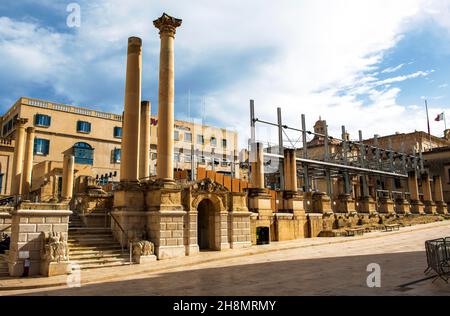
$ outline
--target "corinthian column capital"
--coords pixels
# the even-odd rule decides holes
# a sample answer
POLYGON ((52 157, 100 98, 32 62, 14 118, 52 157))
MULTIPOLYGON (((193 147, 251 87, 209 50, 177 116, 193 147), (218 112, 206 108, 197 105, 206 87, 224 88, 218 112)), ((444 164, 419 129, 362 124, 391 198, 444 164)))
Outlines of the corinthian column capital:
POLYGON ((163 13, 163 15, 159 18, 158 19, 153 21, 154 26, 160 30, 160 33, 159 33, 161 37, 165 36, 174 37, 176 32, 176 28, 180 26, 182 22, 182 20, 170 16, 165 13, 163 13))

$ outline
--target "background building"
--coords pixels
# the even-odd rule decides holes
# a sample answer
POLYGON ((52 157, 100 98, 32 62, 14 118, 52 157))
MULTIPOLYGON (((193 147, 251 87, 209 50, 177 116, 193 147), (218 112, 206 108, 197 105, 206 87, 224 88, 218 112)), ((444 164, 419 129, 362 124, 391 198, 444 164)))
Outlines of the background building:
MULTIPOLYGON (((62 182, 62 162, 64 153, 72 153, 75 157, 75 170, 76 176, 87 175, 96 177, 103 183, 119 181, 120 177, 120 167, 122 124, 122 115, 97 111, 86 108, 78 107, 25 97, 21 97, 0 119, 2 141, 0 143, 0 173, 1 195, 8 195, 10 191, 10 177, 17 119, 27 119, 26 127, 35 126, 32 191, 39 191, 39 195, 45 200, 60 194, 62 182)), ((189 177, 193 166, 196 170, 197 165, 223 173, 231 175, 233 171, 238 175, 237 153, 237 132, 225 129, 182 121, 175 121, 175 130, 174 134, 175 146, 174 162, 175 170, 179 171, 184 170, 184 174, 189 177)), ((154 175, 156 171, 157 139, 157 118, 152 116, 151 123, 150 173, 154 175)))

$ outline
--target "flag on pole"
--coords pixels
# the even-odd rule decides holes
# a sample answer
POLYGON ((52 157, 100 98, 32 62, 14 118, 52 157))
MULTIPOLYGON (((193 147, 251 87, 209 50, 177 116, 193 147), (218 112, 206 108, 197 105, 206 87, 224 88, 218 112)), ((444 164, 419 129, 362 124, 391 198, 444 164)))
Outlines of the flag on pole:
POLYGON ((444 113, 443 111, 440 115, 439 113, 435 119, 435 121, 440 122, 438 121, 443 121, 444 119, 444 113))

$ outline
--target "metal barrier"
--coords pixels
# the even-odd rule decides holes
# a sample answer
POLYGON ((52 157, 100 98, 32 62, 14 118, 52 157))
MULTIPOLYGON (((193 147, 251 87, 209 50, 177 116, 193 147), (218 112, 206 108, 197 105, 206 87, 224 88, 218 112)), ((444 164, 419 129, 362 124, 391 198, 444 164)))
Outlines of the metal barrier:
MULTIPOLYGON (((126 231, 123 228, 114 216, 109 212, 108 213, 108 214, 113 220, 122 233, 121 235, 121 239, 122 239, 124 234, 127 239, 127 243, 129 248, 129 263, 132 264, 132 242, 126 231)), ((123 245, 123 240, 121 240, 120 245, 121 243, 122 253, 124 252, 123 245)))
POLYGON ((427 267, 423 273, 427 273, 433 271, 437 274, 433 282, 437 279, 440 278, 448 283, 448 279, 450 278, 450 237, 445 237, 447 238, 442 238, 431 240, 425 242, 426 255, 427 259, 427 267))

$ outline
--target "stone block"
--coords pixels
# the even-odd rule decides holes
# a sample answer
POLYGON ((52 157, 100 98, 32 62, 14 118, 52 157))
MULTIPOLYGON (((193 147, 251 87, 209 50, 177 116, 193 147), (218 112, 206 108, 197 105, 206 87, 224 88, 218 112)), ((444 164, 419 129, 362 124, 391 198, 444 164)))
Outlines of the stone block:
POLYGON ((22 217, 19 219, 19 223, 26 223, 24 224, 28 223, 29 219, 26 217, 22 217))
POLYGON ((181 231, 173 231, 172 233, 172 237, 177 238, 183 237, 183 232, 181 231))
POLYGON ((166 245, 169 246, 177 246, 178 244, 177 239, 175 238, 167 238, 166 241, 166 245))
POLYGON ((42 262, 41 265, 40 273, 44 276, 53 276, 71 274, 72 272, 71 263, 69 262, 49 262, 51 263, 46 262, 42 262))
POLYGON ((52 230, 52 225, 50 224, 37 224, 37 226, 36 231, 39 232, 51 232, 52 230))
POLYGON ((51 224, 56 224, 61 223, 61 217, 46 217, 45 222, 51 224))
POLYGON ((40 224, 44 223, 44 218, 42 217, 30 217, 28 221, 28 223, 33 224, 40 224))
POLYGON ((27 236, 27 240, 28 242, 33 241, 40 241, 41 235, 41 233, 28 233, 27 236))
POLYGON ((151 255, 147 256, 139 256, 134 258, 134 261, 138 264, 149 264, 155 262, 157 259, 158 258, 154 255, 151 255))
POLYGON ((176 230, 177 228, 177 223, 167 223, 167 230, 176 230))
POLYGON ((19 224, 19 232, 26 233, 32 232, 36 232, 36 224, 19 224))
POLYGON ((53 227, 53 232, 67 232, 68 230, 68 225, 66 224, 54 224, 53 227))
POLYGON ((170 231, 161 231, 160 233, 160 237, 163 238, 168 238, 172 237, 172 232, 170 231))
POLYGON ((29 234, 25 233, 19 233, 18 238, 18 242, 26 242, 27 240, 27 235, 29 234))

